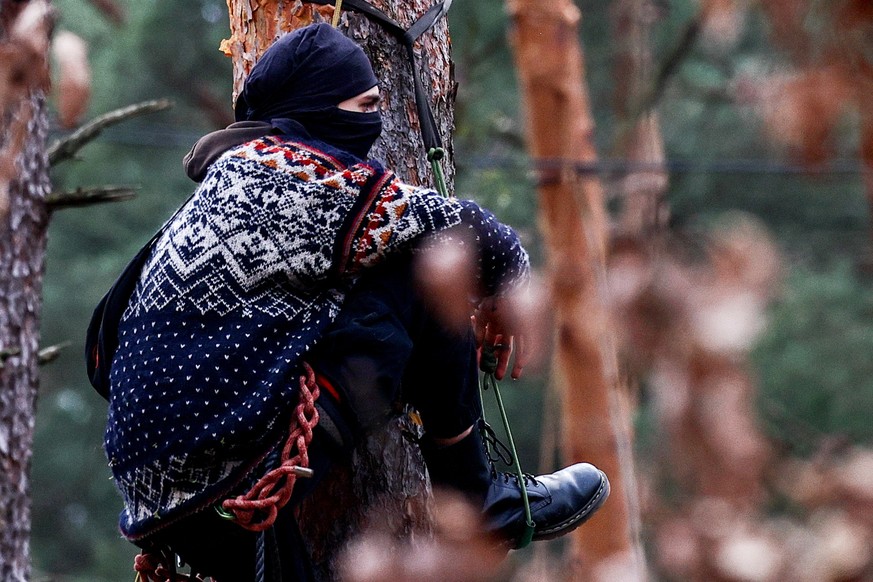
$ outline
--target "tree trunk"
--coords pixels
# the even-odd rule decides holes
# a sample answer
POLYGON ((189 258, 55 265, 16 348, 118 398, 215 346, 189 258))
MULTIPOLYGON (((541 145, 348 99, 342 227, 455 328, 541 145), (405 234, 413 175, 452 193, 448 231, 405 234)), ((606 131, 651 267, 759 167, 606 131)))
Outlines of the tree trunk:
POLYGON ((48 5, 41 2, 19 3, 3 0, 0 4, 0 151, 0 316, 0 580, 14 582, 28 580, 30 575, 30 474, 37 380, 37 363, 41 294, 48 215, 44 201, 49 191, 48 168, 45 145, 47 126, 42 89, 46 74, 46 54, 48 27, 45 23, 48 5), (24 10, 37 19, 32 27, 21 24, 16 17, 24 10))
POLYGON ((667 184, 667 175, 663 168, 665 158, 658 113, 654 110, 638 111, 653 82, 653 59, 651 47, 651 26, 656 10, 652 5, 652 0, 615 0, 613 7, 613 27, 618 44, 615 70, 617 117, 621 126, 630 125, 631 129, 622 135, 623 141, 618 144, 619 152, 633 167, 625 175, 620 184, 622 209, 619 219, 619 229, 622 235, 645 239, 658 232, 666 225, 668 214, 664 200, 667 184))
POLYGON ((583 60, 578 41, 579 10, 568 0, 554 0, 544 3, 533 0, 515 0, 508 3, 513 25, 513 45, 525 110, 529 149, 539 174, 540 221, 546 249, 548 278, 551 288, 557 332, 555 365, 563 400, 563 451, 567 461, 590 460, 606 472, 612 482, 612 496, 602 510, 572 535, 573 566, 570 580, 643 579, 644 565, 636 528, 638 511, 628 426, 629 420, 619 380, 616 351, 603 298, 605 248, 607 239, 607 220, 601 185, 596 177, 580 174, 573 166, 597 161, 592 138, 593 124, 583 84, 583 60))
MULTIPOLYGON (((430 487, 418 447, 403 434, 419 430, 407 416, 400 416, 357 448, 349 465, 337 468, 299 510, 301 525, 320 580, 334 580, 340 577, 342 551, 350 539, 365 528, 374 528, 406 543, 431 535, 430 487)), ((377 25, 354 13, 344 11, 339 27, 363 47, 373 63, 382 94, 383 133, 370 155, 383 161, 405 181, 412 184, 432 183, 429 165, 425 159, 412 90, 411 70, 401 46, 377 25)), ((258 57, 283 33, 320 20, 331 21, 333 6, 320 7, 287 0, 271 0, 256 4, 246 0, 228 0, 231 19, 231 38, 223 43, 223 50, 233 58, 234 99, 240 90, 245 77, 258 57)), ((446 144, 447 155, 444 165, 449 185, 454 174, 450 144, 453 116, 454 84, 451 73, 447 24, 444 19, 422 37, 416 50, 439 130, 446 144)), ((406 28, 430 8, 430 2, 423 0, 382 0, 371 3, 406 28)))

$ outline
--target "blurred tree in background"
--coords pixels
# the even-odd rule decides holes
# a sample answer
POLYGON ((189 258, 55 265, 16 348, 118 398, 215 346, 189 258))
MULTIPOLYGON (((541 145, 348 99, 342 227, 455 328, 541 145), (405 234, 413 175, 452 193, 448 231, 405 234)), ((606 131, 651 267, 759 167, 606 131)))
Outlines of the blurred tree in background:
POLYGON ((133 254, 188 195, 193 185, 181 170, 181 157, 199 136, 216 127, 213 104, 203 105, 201 92, 223 100, 227 121, 230 110, 230 62, 216 49, 227 28, 226 6, 219 2, 118 2, 123 11, 122 23, 105 18, 96 4, 75 0, 57 2, 58 25, 88 39, 93 76, 91 116, 146 99, 171 97, 177 105, 169 112, 132 121, 106 130, 97 141, 84 147, 77 159, 58 167, 53 175, 56 190, 109 183, 135 186, 140 194, 134 201, 56 213, 50 230, 48 258, 50 275, 44 294, 47 313, 44 317, 43 342, 70 341, 73 345, 54 366, 43 367, 34 469, 34 570, 90 580, 115 580, 128 578, 135 549, 117 534, 118 497, 109 477, 101 445, 106 404, 88 385, 82 373, 82 337, 91 310, 133 254))
POLYGON ((46 231, 48 224, 48 210, 45 200, 49 192, 48 163, 45 155, 48 124, 45 103, 49 80, 48 57, 51 40, 51 7, 46 1, 25 4, 2 1, 0 5, 0 501, 0 578, 17 582, 29 579, 31 570, 30 550, 31 514, 31 471, 35 408, 38 384, 39 340, 42 283, 45 270, 46 231))
MULTIPOLYGON (((809 456, 849 444, 873 444, 873 425, 866 420, 873 405, 873 377, 869 355, 873 342, 873 287, 864 266, 869 255, 869 217, 859 151, 861 136, 858 110, 839 109, 827 139, 827 154, 813 165, 800 164, 793 148, 773 139, 759 98, 777 74, 792 75, 803 68, 794 47, 786 46, 763 10, 726 12, 717 35, 710 29, 700 32, 672 65, 657 104, 665 146, 671 232, 691 244, 702 244, 703 232, 729 210, 749 212, 766 224, 786 262, 787 273, 768 325, 753 354, 759 385, 759 410, 766 433, 787 450, 809 456)), ((180 158, 200 135, 230 120, 231 62, 217 50, 227 33, 227 8, 222 1, 116 0, 124 18, 107 18, 99 2, 55 0, 60 26, 87 39, 93 73, 91 116, 143 99, 170 97, 177 103, 172 110, 110 129, 52 175, 56 189, 111 183, 137 186, 140 194, 134 201, 58 213, 50 226, 42 345, 71 341, 73 347, 42 371, 33 472, 33 546, 35 579, 107 581, 128 577, 134 548, 120 538, 115 527, 120 501, 111 483, 101 448, 105 403, 87 386, 80 347, 90 311, 130 257, 193 188, 181 170, 180 158)), ((518 89, 507 39, 508 17, 498 0, 455 0, 449 15, 458 88, 455 146, 457 193, 477 200, 518 228, 536 260, 541 260, 536 232, 534 182, 523 146, 518 89)), ((618 205, 621 179, 627 171, 614 143, 622 125, 617 112, 614 62, 618 49, 610 24, 612 2, 577 0, 583 14, 581 39, 586 51, 588 88, 597 124, 595 135, 602 159, 600 174, 613 205, 618 205)), ((532 375, 506 394, 525 469, 537 467, 545 376, 532 375)), ((653 0, 644 2, 655 39, 653 55, 657 73, 677 50, 702 6, 695 0, 653 0)), ((641 458, 655 457, 661 435, 647 430, 649 394, 644 386, 638 433, 641 458)), ((806 11, 808 27, 825 35, 828 11, 806 11)), ((839 0, 832 3, 795 2, 807 6, 863 7, 864 2, 839 0)))

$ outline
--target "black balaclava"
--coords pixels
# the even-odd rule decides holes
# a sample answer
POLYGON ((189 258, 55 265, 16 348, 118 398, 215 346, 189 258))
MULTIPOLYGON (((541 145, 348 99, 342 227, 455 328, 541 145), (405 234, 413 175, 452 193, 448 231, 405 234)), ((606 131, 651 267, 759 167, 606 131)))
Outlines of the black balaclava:
POLYGON ((358 45, 328 24, 322 23, 296 30, 277 40, 253 67, 237 100, 235 114, 237 121, 260 121, 275 122, 282 119, 291 119, 301 124, 312 137, 364 159, 382 131, 380 112, 365 113, 340 110, 337 105, 370 89, 378 84, 369 59, 358 45))

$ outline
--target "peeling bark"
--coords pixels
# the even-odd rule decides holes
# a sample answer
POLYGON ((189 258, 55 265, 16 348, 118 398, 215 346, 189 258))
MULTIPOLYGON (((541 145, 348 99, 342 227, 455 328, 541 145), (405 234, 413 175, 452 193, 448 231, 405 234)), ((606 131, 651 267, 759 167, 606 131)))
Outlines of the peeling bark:
MULTIPOLYGON (((35 403, 38 378, 38 343, 44 258, 48 217, 44 199, 49 191, 48 166, 45 146, 47 127, 42 87, 15 84, 17 77, 4 75, 0 80, 2 99, 0 104, 0 260, 0 350, 6 355, 0 367, 0 580, 15 582, 30 579, 30 554, 29 543, 31 515, 30 479, 35 403)), ((26 5, 13 6, 4 0, 0 6, 0 48, 6 57, 27 55, 18 51, 20 40, 9 33, 20 9, 26 9, 26 5)), ((45 66, 45 54, 18 66, 38 69, 45 66)), ((4 59, 3 68, 13 65, 13 61, 4 59)), ((47 30, 41 27, 39 31, 47 38, 47 30)), ((33 76, 34 81, 43 79, 42 74, 33 76)))
POLYGON ((395 541, 395 551, 401 551, 406 546, 431 537, 433 532, 432 495, 420 451, 408 436, 418 431, 406 416, 401 416, 370 436, 355 449, 349 463, 335 467, 320 486, 298 509, 297 515, 310 553, 317 582, 329 582, 342 579, 342 572, 353 558, 347 554, 346 547, 362 532, 378 532, 395 541))

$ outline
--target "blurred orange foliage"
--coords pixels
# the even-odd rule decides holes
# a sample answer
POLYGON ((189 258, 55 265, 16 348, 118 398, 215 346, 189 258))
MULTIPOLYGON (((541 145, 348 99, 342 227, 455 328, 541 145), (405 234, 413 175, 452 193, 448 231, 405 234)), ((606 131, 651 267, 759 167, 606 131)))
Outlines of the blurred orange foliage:
POLYGON ((756 91, 768 132, 775 140, 788 146, 807 164, 820 164, 826 161, 831 153, 828 146, 839 122, 848 113, 860 114, 862 121, 861 153, 868 166, 873 168, 873 139, 869 135, 873 130, 873 121, 867 111, 873 85, 873 3, 865 0, 836 0, 829 2, 811 2, 807 0, 771 0, 757 3, 769 21, 774 42, 791 58, 796 71, 786 76, 782 73, 754 81, 762 84, 756 91))
POLYGON ((62 126, 68 128, 76 126, 87 109, 91 91, 91 72, 87 54, 87 44, 79 37, 67 31, 61 31, 55 35, 52 45, 52 52, 58 68, 58 77, 55 83, 56 99, 59 121, 62 126))

